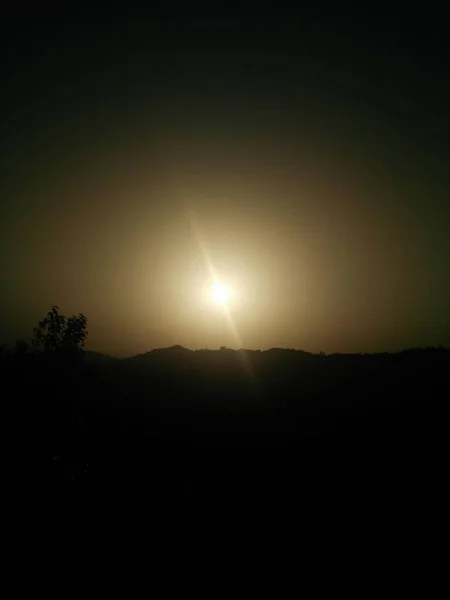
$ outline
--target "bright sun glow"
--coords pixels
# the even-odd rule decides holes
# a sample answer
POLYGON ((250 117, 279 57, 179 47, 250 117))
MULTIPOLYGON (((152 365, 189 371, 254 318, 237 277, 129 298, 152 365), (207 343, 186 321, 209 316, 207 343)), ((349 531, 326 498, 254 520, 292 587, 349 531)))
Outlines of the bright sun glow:
POLYGON ((230 288, 223 284, 218 282, 217 282, 212 285, 210 292, 211 298, 217 303, 225 307, 228 303, 231 296, 231 292, 230 288))

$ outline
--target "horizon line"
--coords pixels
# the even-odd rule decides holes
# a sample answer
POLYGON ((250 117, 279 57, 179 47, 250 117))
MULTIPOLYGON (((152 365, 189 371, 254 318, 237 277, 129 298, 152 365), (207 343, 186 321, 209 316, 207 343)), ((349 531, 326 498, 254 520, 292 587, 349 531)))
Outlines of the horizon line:
POLYGON ((331 356, 340 355, 351 356, 368 355, 391 354, 400 354, 406 352, 432 350, 449 351, 450 348, 442 345, 413 346, 395 350, 364 351, 348 352, 341 352, 337 351, 329 352, 322 351, 314 352, 296 348, 276 346, 264 349, 258 348, 241 348, 237 349, 226 346, 222 346, 210 348, 206 347, 194 348, 184 346, 180 344, 174 344, 167 346, 155 347, 143 352, 139 352, 135 354, 118 355, 110 354, 94 349, 86 349, 84 351, 117 359, 127 359, 146 355, 156 351, 162 351, 177 348, 189 352, 222 352, 226 351, 233 352, 258 352, 262 353, 277 350, 289 352, 295 352, 318 356, 331 356))

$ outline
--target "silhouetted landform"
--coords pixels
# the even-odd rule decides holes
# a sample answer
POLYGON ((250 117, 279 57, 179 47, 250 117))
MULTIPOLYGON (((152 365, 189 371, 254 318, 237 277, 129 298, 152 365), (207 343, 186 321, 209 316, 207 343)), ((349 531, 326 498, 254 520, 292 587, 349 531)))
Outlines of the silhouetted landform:
POLYGON ((36 468, 58 485, 126 486, 120 489, 138 489, 155 500, 176 493, 178 498, 268 498, 274 496, 291 500, 301 494, 337 493, 343 489, 361 490, 366 486, 394 489, 426 468, 428 475, 438 468, 439 458, 423 463, 435 441, 448 396, 450 350, 443 348, 412 349, 397 353, 363 354, 313 354, 289 349, 251 350, 189 350, 178 345, 125 359, 118 359, 90 352, 71 357, 29 352, 25 348, 3 349, 1 359, 3 388, 18 407, 27 435, 21 435, 36 468))

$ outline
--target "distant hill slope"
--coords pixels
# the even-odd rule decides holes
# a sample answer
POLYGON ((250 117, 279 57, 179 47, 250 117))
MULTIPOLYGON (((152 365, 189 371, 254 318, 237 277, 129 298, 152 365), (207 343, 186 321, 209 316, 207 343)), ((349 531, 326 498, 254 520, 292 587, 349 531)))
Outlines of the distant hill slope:
POLYGON ((121 361, 119 358, 113 357, 108 355, 93 351, 85 351, 84 356, 85 361, 89 363, 102 364, 108 364, 121 361))

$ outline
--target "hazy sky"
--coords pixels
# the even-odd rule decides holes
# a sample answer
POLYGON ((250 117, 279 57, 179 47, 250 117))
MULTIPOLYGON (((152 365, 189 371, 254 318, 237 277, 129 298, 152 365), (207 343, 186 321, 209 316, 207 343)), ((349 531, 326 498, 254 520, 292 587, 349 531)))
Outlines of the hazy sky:
POLYGON ((0 338, 6 342, 28 335, 54 303, 66 314, 85 313, 89 323, 88 348, 116 355, 129 355, 176 343, 189 347, 299 348, 315 352, 366 352, 424 345, 450 345, 450 103, 448 42, 441 15, 427 18, 354 21, 344 15, 340 23, 257 17, 142 19, 136 22, 69 20, 53 23, 37 13, 28 21, 15 19, 4 25, 1 112, 0 302, 0 338), (233 325, 205 301, 205 290, 213 272, 232 284, 235 295, 228 312, 233 325))

